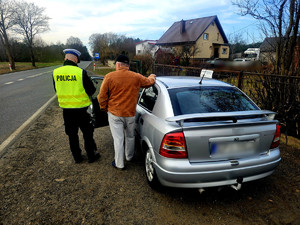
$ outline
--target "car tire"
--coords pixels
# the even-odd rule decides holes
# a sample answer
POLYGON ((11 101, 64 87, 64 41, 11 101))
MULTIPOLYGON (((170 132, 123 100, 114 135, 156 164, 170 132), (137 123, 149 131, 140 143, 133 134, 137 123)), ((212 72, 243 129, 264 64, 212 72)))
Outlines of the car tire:
POLYGON ((145 169, 147 181, 150 187, 154 189, 156 189, 160 187, 161 186, 159 182, 158 178, 156 174, 155 169, 153 165, 153 160, 152 155, 149 149, 147 149, 145 156, 145 169))

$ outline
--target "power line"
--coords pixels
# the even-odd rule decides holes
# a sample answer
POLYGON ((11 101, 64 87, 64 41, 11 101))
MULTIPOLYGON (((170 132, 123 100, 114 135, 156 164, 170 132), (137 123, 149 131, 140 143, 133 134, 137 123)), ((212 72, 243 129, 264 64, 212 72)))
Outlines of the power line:
POLYGON ((256 22, 258 21, 255 22, 244 27, 239 29, 239 30, 233 32, 227 35, 230 35, 240 32, 240 31, 245 29, 259 22, 256 22))

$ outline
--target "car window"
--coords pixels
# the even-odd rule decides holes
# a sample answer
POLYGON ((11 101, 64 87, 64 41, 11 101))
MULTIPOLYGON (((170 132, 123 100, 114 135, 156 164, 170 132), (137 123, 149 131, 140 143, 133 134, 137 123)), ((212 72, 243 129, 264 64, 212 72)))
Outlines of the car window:
POLYGON ((91 79, 96 89, 96 90, 92 96, 92 98, 97 98, 97 96, 99 93, 101 85, 102 85, 103 80, 102 76, 101 78, 99 77, 92 77, 91 79))
POLYGON ((253 110, 257 110, 258 108, 249 98, 236 88, 232 87, 189 87, 191 88, 186 88, 170 89, 169 92, 172 104, 174 115, 179 115, 197 113, 222 112, 243 111, 253 110))
POLYGON ((139 101, 139 105, 140 105, 151 111, 153 110, 154 105, 156 101, 158 92, 156 87, 154 86, 152 86, 144 90, 144 92, 142 92, 142 95, 139 101))

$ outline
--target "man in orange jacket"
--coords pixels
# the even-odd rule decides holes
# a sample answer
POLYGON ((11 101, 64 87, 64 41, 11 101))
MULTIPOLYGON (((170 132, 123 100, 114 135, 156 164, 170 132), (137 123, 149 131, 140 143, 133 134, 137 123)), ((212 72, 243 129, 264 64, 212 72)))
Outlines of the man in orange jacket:
POLYGON ((101 109, 107 111, 110 129, 114 140, 115 159, 112 163, 112 166, 119 169, 124 169, 124 152, 127 161, 131 160, 134 154, 134 131, 136 108, 140 87, 151 87, 155 82, 156 77, 153 73, 147 78, 140 74, 130 71, 129 70, 129 61, 128 57, 124 55, 119 55, 116 61, 116 71, 107 74, 104 79, 98 96, 97 96, 101 109), (125 142, 125 150, 124 147, 124 140, 125 142))

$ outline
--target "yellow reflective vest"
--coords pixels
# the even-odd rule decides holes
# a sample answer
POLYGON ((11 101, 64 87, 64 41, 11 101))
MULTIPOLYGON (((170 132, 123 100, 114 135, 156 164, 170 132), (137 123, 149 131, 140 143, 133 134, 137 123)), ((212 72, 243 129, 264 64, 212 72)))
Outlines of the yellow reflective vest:
POLYGON ((83 108, 88 106, 92 103, 89 97, 86 93, 83 85, 83 81, 82 74, 83 70, 81 68, 74 66, 66 65, 53 70, 53 78, 55 83, 55 87, 58 99, 59 105, 62 108, 83 108))

